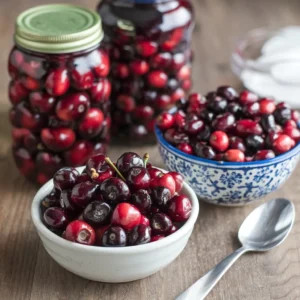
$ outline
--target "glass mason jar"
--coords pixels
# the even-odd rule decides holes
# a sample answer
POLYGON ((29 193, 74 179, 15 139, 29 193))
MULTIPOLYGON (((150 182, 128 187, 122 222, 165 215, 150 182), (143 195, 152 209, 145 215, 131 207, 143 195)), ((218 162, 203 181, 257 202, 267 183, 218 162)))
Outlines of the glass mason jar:
POLYGON ((110 62, 107 54, 100 44, 103 38, 103 33, 99 16, 93 12, 79 7, 68 5, 46 5, 30 9, 22 13, 18 18, 16 23, 15 44, 9 56, 8 68, 11 79, 9 86, 9 98, 13 106, 10 112, 10 119, 13 126, 12 134, 13 138, 13 156, 17 166, 23 175, 37 183, 42 184, 49 180, 60 167, 67 166, 79 166, 85 164, 89 157, 97 153, 105 153, 110 139, 110 97, 111 85, 107 78, 110 70, 110 62))
POLYGON ((191 63, 192 59, 191 38, 194 25, 194 18, 193 7, 189 0, 103 0, 98 7, 98 12, 101 17, 105 35, 105 44, 109 50, 112 67, 111 77, 112 85, 112 129, 113 135, 117 134, 134 141, 149 142, 154 142, 154 120, 157 115, 175 105, 178 100, 184 97, 191 87, 191 63))

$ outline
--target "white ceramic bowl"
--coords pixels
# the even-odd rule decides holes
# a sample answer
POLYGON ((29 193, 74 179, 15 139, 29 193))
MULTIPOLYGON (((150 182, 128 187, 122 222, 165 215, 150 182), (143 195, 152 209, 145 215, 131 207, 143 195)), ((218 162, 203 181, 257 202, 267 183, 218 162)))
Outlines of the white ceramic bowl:
MULTIPOLYGON (((53 181, 49 180, 37 193, 34 198, 31 211, 32 219, 40 237, 46 250, 54 260, 64 268, 77 275, 90 280, 115 283, 120 282, 128 282, 144 278, 157 272, 171 263, 184 249, 189 239, 192 232, 199 213, 199 204, 196 195, 190 186, 185 182, 182 193, 189 197, 192 203, 192 212, 190 217, 186 223, 175 233, 159 241, 143 245, 120 248, 110 248, 91 246, 86 246, 70 242, 54 234, 45 226, 41 220, 40 205, 41 200, 53 189, 53 181)), ((80 172, 84 168, 78 168, 80 172)))

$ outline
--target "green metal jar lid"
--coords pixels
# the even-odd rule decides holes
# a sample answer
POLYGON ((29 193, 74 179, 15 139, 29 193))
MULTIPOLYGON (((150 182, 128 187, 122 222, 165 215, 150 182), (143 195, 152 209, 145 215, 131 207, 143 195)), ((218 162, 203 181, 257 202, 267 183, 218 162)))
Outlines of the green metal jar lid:
POLYGON ((58 4, 52 5, 45 5, 32 8, 20 14, 16 22, 15 40, 16 44, 26 49, 38 52, 54 54, 76 52, 85 50, 94 47, 99 44, 103 37, 103 32, 100 18, 97 13, 81 7, 70 5, 58 4))

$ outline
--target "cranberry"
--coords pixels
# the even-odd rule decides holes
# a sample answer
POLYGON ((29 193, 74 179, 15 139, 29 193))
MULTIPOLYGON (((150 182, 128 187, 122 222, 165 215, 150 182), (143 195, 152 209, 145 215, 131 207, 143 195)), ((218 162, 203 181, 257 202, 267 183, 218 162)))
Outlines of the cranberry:
POLYGON ((193 112, 197 112, 198 110, 199 109, 205 106, 207 102, 206 98, 201 95, 202 94, 196 93, 192 93, 194 94, 190 94, 188 98, 188 102, 189 108, 188 106, 188 111, 193 112))
POLYGON ((298 127, 296 122, 293 120, 290 120, 286 121, 284 125, 284 129, 288 127, 298 128, 296 127, 298 127))
POLYGON ((153 230, 154 234, 167 234, 171 229, 173 225, 173 224, 170 218, 166 214, 162 213, 157 213, 155 214, 154 214, 150 221, 152 230, 153 230))
POLYGON ((93 151, 93 144, 87 141, 77 141, 69 150, 64 153, 64 158, 67 164, 71 166, 81 166, 86 163, 86 162, 92 153, 93 151))
POLYGON ((194 149, 195 154, 200 157, 207 159, 213 160, 215 158, 216 154, 212 147, 202 144, 202 142, 197 142, 194 149))
POLYGON ((105 232, 102 238, 102 242, 101 245, 105 247, 122 247, 126 246, 127 242, 127 237, 126 233, 122 227, 116 226, 112 226, 105 232))
POLYGON ((56 173, 53 178, 53 180, 55 188, 56 188, 62 191, 65 190, 72 189, 75 185, 77 181, 78 175, 79 177, 79 172, 74 168, 69 167, 65 167, 56 172, 56 173))
POLYGON ((150 195, 147 190, 139 189, 141 190, 139 190, 133 194, 132 193, 131 203, 139 209, 142 214, 145 214, 149 212, 151 208, 152 204, 152 201, 150 195))
MULTIPOLYGON (((160 68, 164 69, 168 68, 171 64, 172 60, 172 55, 168 52, 164 52, 162 53, 158 53, 154 56, 151 59, 151 64, 153 68, 160 68)), ((174 62, 174 57, 173 60, 174 62)))
POLYGON ((144 163, 141 157, 137 154, 133 152, 127 152, 123 154, 122 155, 117 161, 116 166, 121 173, 125 176, 126 176, 131 168, 136 167, 143 167, 144 165, 144 163))
POLYGON ((279 134, 277 138, 274 140, 273 145, 273 149, 274 149, 276 153, 281 154, 286 152, 292 149, 295 145, 295 141, 289 136, 285 134, 279 134))
POLYGON ((114 177, 105 180, 101 183, 100 188, 101 193, 104 200, 115 205, 121 202, 124 202, 129 201, 131 194, 128 185, 122 180, 118 178, 114 177))
POLYGON ((164 187, 168 189, 169 189, 172 197, 175 193, 176 191, 176 183, 171 173, 160 173, 162 174, 158 176, 152 180, 150 185, 152 189, 156 187, 164 187))
POLYGON ((95 103, 102 103, 108 101, 111 93, 111 84, 109 80, 107 79, 100 79, 99 82, 95 82, 90 89, 91 101, 95 103))
POLYGON ((209 123, 211 123, 215 118, 215 114, 212 112, 206 109, 201 109, 201 111, 199 113, 199 117, 205 121, 209 123))
POLYGON ((156 105, 157 109, 162 110, 168 109, 170 107, 171 101, 171 97, 169 95, 165 94, 161 94, 157 97, 156 101, 156 105))
POLYGON ((209 141, 209 140, 211 133, 211 129, 206 125, 205 125, 203 130, 199 133, 197 134, 196 139, 199 141, 209 141))
POLYGON ((190 217, 192 210, 192 206, 191 202, 186 196, 182 195, 177 195, 179 196, 175 196, 169 201, 168 206, 168 214, 172 221, 175 222, 181 222, 185 221, 190 217))
POLYGON ((243 119, 245 120, 240 120, 236 122, 236 131, 238 135, 243 137, 249 135, 254 134, 261 135, 263 131, 260 125, 256 122, 252 120, 248 119, 243 119))
POLYGON ((104 115, 102 111, 100 109, 96 108, 90 108, 82 120, 79 124, 78 130, 81 135, 82 136, 86 138, 92 138, 98 135, 100 132, 102 128, 104 120, 104 115))
POLYGON ((139 225, 141 218, 141 214, 139 210, 134 206, 128 203, 120 203, 122 204, 118 204, 113 213, 111 221, 113 225, 117 225, 121 226, 126 230, 130 230, 134 228, 135 226, 139 225))
POLYGON ((89 89, 93 85, 94 79, 94 75, 91 69, 86 65, 85 58, 80 57, 75 59, 74 60, 72 64, 73 64, 70 71, 73 85, 75 89, 85 90, 89 89))
POLYGON ((216 150, 222 152, 228 149, 229 145, 229 139, 226 133, 222 131, 216 131, 212 133, 212 134, 209 141, 211 146, 216 150))
POLYGON ((31 76, 23 76, 21 79, 21 81, 24 87, 29 90, 33 91, 38 90, 41 86, 40 82, 39 81, 35 79, 30 77, 31 76))
POLYGON ((114 76, 118 77, 122 79, 127 79, 125 78, 129 77, 130 73, 129 67, 126 65, 128 64, 118 63, 113 70, 114 74, 114 76))
POLYGON ((35 165, 33 160, 29 153, 26 149, 22 148, 19 148, 13 151, 13 153, 14 159, 18 168, 19 168, 20 172, 25 176, 31 176, 35 170, 35 165))
POLYGON ((146 74, 149 70, 149 66, 147 62, 144 60, 135 60, 137 61, 133 61, 130 65, 130 67, 133 73, 138 76, 146 74))
POLYGON ((44 144, 51 150, 57 152, 63 151, 69 148, 74 144, 76 137, 75 133, 72 129, 66 128, 62 128, 52 129, 46 128, 41 131, 41 138, 44 144))
POLYGON ((68 75, 68 73, 66 69, 55 69, 57 70, 52 70, 48 75, 45 83, 46 89, 49 94, 53 96, 61 96, 66 93, 70 86, 70 81, 68 75))
POLYGON ((179 150, 187 154, 191 155, 193 154, 193 150, 192 146, 191 146, 187 143, 182 143, 178 145, 177 148, 179 150))
POLYGON ((109 58, 106 52, 102 49, 98 49, 89 54, 89 59, 92 67, 96 74, 97 75, 100 77, 105 77, 109 74, 110 68, 110 63, 109 58))
POLYGON ((78 213, 78 209, 73 203, 71 198, 72 194, 72 191, 70 190, 65 190, 61 192, 60 199, 60 206, 68 213, 72 215, 73 215, 76 213, 78 213))
POLYGON ((233 137, 230 137, 229 142, 229 149, 237 149, 243 152, 246 152, 246 147, 243 140, 240 138, 235 136, 231 136, 233 137))
POLYGON ((46 93, 38 92, 32 92, 30 95, 29 102, 30 100, 30 105, 33 111, 39 113, 50 113, 54 111, 54 108, 56 100, 55 98, 51 96, 46 93))
POLYGON ((135 108, 136 106, 135 101, 133 97, 126 95, 121 95, 123 94, 119 95, 116 101, 116 106, 121 110, 125 112, 132 112, 135 108))
POLYGON ((40 150, 44 150, 44 148, 38 136, 35 135, 30 133, 25 136, 24 137, 24 145, 26 149, 30 152, 30 154, 34 155, 40 150))
POLYGON ((85 93, 73 93, 66 96, 57 103, 56 108, 56 113, 60 119, 67 121, 77 120, 78 119, 84 116, 88 109, 90 105, 90 102, 87 94, 85 93))
POLYGON ((153 201, 157 206, 161 207, 165 207, 171 198, 172 197, 171 193, 169 189, 163 186, 157 186, 152 189, 152 195, 153 201))
POLYGON ((182 88, 179 88, 175 90, 171 95, 171 97, 172 103, 176 104, 177 101, 181 101, 179 100, 185 96, 185 92, 184 91, 182 88))
POLYGON ((148 218, 142 215, 141 218, 140 224, 147 225, 145 226, 150 226, 150 222, 148 218))
POLYGON ((179 70, 177 74, 177 78, 182 81, 184 80, 188 80, 191 76, 191 67, 187 65, 184 66, 179 70))
POLYGON ((263 160, 270 159, 275 157, 275 153, 271 150, 258 150, 253 159, 257 161, 258 160, 263 160))
POLYGON ((196 135, 200 132, 201 132, 204 127, 204 122, 201 120, 195 120, 189 121, 187 120, 184 126, 184 130, 187 134, 192 135, 196 135))
POLYGON ((264 140, 261 136, 257 135, 248 135, 250 136, 246 137, 245 142, 247 150, 251 152, 256 152, 264 147, 264 140))
POLYGON ((44 214, 43 219, 46 225, 52 228, 61 229, 63 229, 68 225, 69 221, 69 217, 68 217, 63 209, 58 207, 51 207, 47 209, 44 214))
POLYGON ((300 133, 299 129, 289 126, 284 128, 283 133, 287 135, 297 142, 299 142, 300 140, 300 133))
POLYGON ((159 129, 164 130, 171 128, 174 124, 175 123, 175 119, 173 115, 169 113, 165 112, 164 111, 157 119, 157 127, 158 125, 159 129))
POLYGON ((150 180, 151 180, 148 172, 146 168, 142 167, 133 167, 128 171, 127 178, 127 183, 132 191, 136 191, 140 189, 148 189, 150 185, 150 180))
POLYGON ((151 106, 147 106, 141 105, 135 108, 134 113, 135 118, 139 120, 148 120, 152 118, 154 114, 154 111, 152 107, 151 106))
POLYGON ((106 156, 101 154, 94 156, 87 162, 86 169, 88 174, 92 179, 94 181, 98 183, 100 183, 109 178, 113 177, 114 173, 113 169, 111 167, 106 161, 106 156))
MULTIPOLYGON (((174 128, 171 128, 165 131, 167 132, 164 133, 164 137, 166 140, 168 142, 173 144, 174 142, 174 137, 177 133, 178 134, 174 128)), ((189 138, 187 135, 187 142, 186 140, 187 144, 189 142, 189 138)))
POLYGON ((237 149, 230 149, 225 152, 224 157, 225 160, 231 162, 244 162, 245 160, 245 156, 243 152, 237 149))
POLYGON ((148 57, 154 55, 157 51, 158 47, 157 43, 156 43, 152 41, 140 41, 142 42, 138 42, 136 46, 137 51, 140 55, 144 57, 148 57))
POLYGON ((182 87, 185 91, 189 91, 192 87, 192 83, 191 79, 187 79, 182 82, 182 87))
POLYGON ((274 100, 268 98, 264 98, 259 101, 260 111, 261 114, 271 114, 275 111, 276 107, 274 100))
POLYGON ((227 107, 228 112, 232 113, 234 116, 238 118, 242 116, 242 108, 240 104, 236 102, 230 102, 227 107))
POLYGON ((260 123, 262 127, 266 132, 270 132, 275 130, 276 124, 275 119, 273 115, 271 115, 265 114, 261 116, 261 118, 260 123))
POLYGON ((174 122, 176 126, 180 128, 184 127, 185 123, 185 119, 186 115, 184 112, 185 111, 180 110, 178 111, 173 115, 174 117, 174 122))
POLYGON ((257 102, 258 100, 259 99, 257 95, 249 91, 246 91, 246 90, 240 93, 240 101, 243 105, 245 104, 257 102))
POLYGON ((132 246, 137 245, 145 244, 150 242, 151 240, 151 228, 148 226, 141 224, 133 228, 131 232, 129 232, 128 237, 128 245, 132 246))
POLYGON ((248 117, 253 117, 258 115, 260 111, 260 106, 258 102, 253 102, 255 103, 248 103, 244 105, 243 110, 244 115, 248 117))
POLYGON ((183 187, 183 183, 184 181, 183 176, 177 172, 171 172, 167 173, 170 174, 173 178, 175 182, 176 186, 176 192, 179 193, 183 187))
POLYGON ((151 242, 155 242, 164 238, 166 237, 163 235, 156 235, 151 237, 151 242))
POLYGON ((213 128, 216 130, 227 131, 228 129, 232 129, 235 123, 235 118, 233 114, 231 113, 224 113, 226 114, 219 115, 216 117, 212 123, 213 128))
POLYGON ((9 98, 12 104, 15 105, 16 105, 27 98, 30 92, 25 88, 21 82, 22 81, 17 80, 15 81, 11 81, 9 87, 9 98))
POLYGON ((225 111, 227 107, 227 100, 224 98, 218 96, 213 93, 209 93, 207 96, 208 104, 207 102, 207 107, 211 110, 216 113, 221 113, 225 112, 225 111))
POLYGON ((88 224, 83 221, 77 220, 72 222, 67 226, 65 234, 65 238, 70 241, 85 245, 93 245, 95 242, 95 232, 93 228, 88 224))
POLYGON ((46 172, 52 176, 52 174, 55 174, 62 166, 62 160, 60 156, 45 152, 38 152, 37 156, 36 154, 35 162, 38 170, 41 171, 46 172))
POLYGON ((136 138, 138 140, 142 139, 147 136, 148 132, 146 127, 143 125, 132 125, 130 129, 130 133, 129 133, 131 138, 136 138))
POLYGON ((166 86, 168 79, 168 77, 166 73, 165 72, 156 70, 157 71, 151 71, 148 76, 148 83, 155 88, 163 88, 166 86))
POLYGON ((166 51, 170 51, 174 49, 178 44, 181 40, 183 35, 183 28, 178 28, 172 31, 171 32, 170 37, 165 41, 164 42, 161 46, 162 49, 166 51))
POLYGON ((79 183, 73 187, 72 192, 71 198, 73 203, 78 207, 83 208, 87 206, 93 199, 93 197, 98 187, 97 184, 88 181, 88 182, 79 183))
POLYGON ((105 225, 109 224, 112 213, 112 209, 110 205, 108 203, 100 201, 93 201, 84 209, 83 216, 84 221, 86 222, 95 228, 105 225))
POLYGON ((300 119, 300 115, 299 111, 293 110, 292 111, 292 120, 296 122, 297 123, 298 123, 300 119))
POLYGON ((280 125, 284 125, 285 122, 291 119, 292 115, 291 109, 286 107, 281 107, 283 108, 276 108, 273 115, 274 115, 276 122, 280 124, 280 125))
POLYGON ((170 66, 172 70, 177 71, 181 69, 186 63, 186 61, 184 53, 175 53, 172 57, 171 64, 170 66))
POLYGON ((228 100, 229 101, 234 101, 238 96, 237 92, 231 87, 229 86, 222 86, 217 89, 217 95, 222 97, 228 100))

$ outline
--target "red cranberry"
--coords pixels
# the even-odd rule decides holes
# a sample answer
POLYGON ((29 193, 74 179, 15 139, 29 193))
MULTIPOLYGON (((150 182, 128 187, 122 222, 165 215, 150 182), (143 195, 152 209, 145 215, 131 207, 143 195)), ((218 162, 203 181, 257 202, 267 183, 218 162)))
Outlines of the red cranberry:
POLYGON ((41 85, 39 81, 35 79, 28 76, 23 76, 21 79, 21 81, 24 87, 29 90, 34 91, 40 89, 41 85))
POLYGON ((243 105, 245 104, 257 102, 258 100, 259 99, 257 95, 253 93, 246 90, 240 93, 240 101, 243 105))
POLYGON ((284 102, 281 102, 277 104, 276 107, 277 108, 291 108, 290 105, 284 102))
POLYGON ((186 120, 186 122, 184 126, 184 131, 189 135, 196 135, 200 132, 201 132, 204 127, 204 122, 201 120, 194 120, 190 121, 186 120))
POLYGON ((192 206, 191 202, 186 196, 182 195, 177 195, 179 196, 174 196, 170 201, 168 205, 168 214, 172 221, 175 222, 181 222, 185 221, 190 217, 192 210, 192 206))
POLYGON ((72 222, 67 226, 65 234, 65 238, 70 241, 85 245, 94 245, 95 241, 95 232, 93 228, 88 224, 83 221, 77 220, 72 222))
POLYGON ((171 174, 176 184, 176 192, 178 193, 182 190, 183 186, 183 184, 184 180, 182 175, 177 172, 169 172, 170 176, 171 174))
POLYGON ((174 116, 174 120, 175 124, 178 128, 180 128, 184 127, 185 123, 185 119, 186 115, 184 112, 185 111, 180 110, 176 112, 173 116, 174 116))
POLYGON ((75 133, 72 129, 67 128, 63 128, 53 129, 46 128, 42 130, 41 134, 41 138, 44 144, 51 150, 57 152, 63 151, 71 147, 74 143, 76 138, 75 133))
POLYGON ((86 65, 85 58, 77 58, 73 61, 72 65, 73 64, 70 71, 73 84, 74 88, 82 90, 90 89, 94 81, 94 75, 91 69, 86 65))
POLYGON ((21 68, 23 72, 24 73, 32 78, 40 80, 46 73, 45 69, 43 67, 43 60, 37 60, 37 58, 34 59, 36 60, 25 61, 22 63, 21 68))
POLYGON ((79 177, 79 172, 74 168, 69 167, 65 167, 56 172, 56 173, 53 178, 55 188, 56 188, 62 191, 65 190, 72 189, 75 185, 77 181, 78 175, 79 177))
POLYGON ((161 94, 157 97, 156 102, 157 109, 162 110, 168 109, 169 108, 172 101, 171 102, 171 97, 169 95, 165 94, 161 94))
POLYGON ((191 155, 193 154, 193 150, 192 146, 191 146, 187 143, 182 143, 178 145, 177 148, 179 150, 187 154, 191 155))
POLYGON ((131 203, 139 209, 142 214, 147 214, 150 210, 152 205, 152 201, 150 195, 147 190, 139 189, 141 190, 139 190, 133 194, 132 195, 131 199, 131 203))
POLYGON ((154 56, 153 56, 151 60, 151 64, 153 68, 160 68, 165 69, 169 67, 171 63, 172 59, 172 57, 170 53, 168 52, 164 52, 162 53, 158 53, 154 56))
POLYGON ((225 160, 231 162, 244 162, 245 160, 245 156, 243 152, 237 149, 230 149, 225 152, 224 157, 225 160))
POLYGON ((275 157, 275 153, 271 150, 258 150, 253 159, 254 160, 263 160, 270 159, 275 157))
POLYGON ((240 120, 236 122, 236 130, 237 134, 243 137, 249 135, 254 134, 261 135, 263 131, 260 125, 256 122, 252 120, 248 119, 243 119, 245 120, 240 120))
POLYGON ((237 149, 243 152, 246 152, 246 147, 242 139, 238 137, 234 136, 232 137, 230 137, 229 142, 229 149, 237 149))
POLYGON ((152 118, 154 114, 154 111, 152 107, 150 106, 140 105, 135 108, 134 113, 135 118, 139 120, 148 120, 152 118))
POLYGON ((170 35, 168 39, 161 45, 161 48, 166 51, 170 51, 174 49, 178 44, 181 40, 183 35, 183 30, 182 28, 178 28, 174 30, 172 30, 170 35))
POLYGON ((83 216, 84 221, 91 225, 92 226, 97 228, 98 227, 109 224, 112 213, 112 210, 111 206, 107 203, 102 201, 93 201, 84 209, 83 216))
POLYGON ((289 126, 284 128, 283 133, 287 135, 297 142, 299 142, 300 140, 300 133, 299 129, 289 126))
POLYGON ((166 237, 163 235, 156 235, 151 237, 151 242, 155 242, 164 238, 166 237))
POLYGON ((200 157, 207 159, 213 160, 215 158, 216 154, 212 147, 202 144, 202 142, 197 142, 194 149, 195 154, 200 157))
POLYGON ((261 136, 257 135, 248 135, 250 136, 246 137, 245 142, 247 150, 251 152, 256 152, 264 147, 264 140, 261 136))
POLYGON ((229 86, 222 86, 217 89, 217 95, 222 97, 228 100, 229 101, 234 101, 238 96, 237 92, 231 87, 229 86))
POLYGON ((157 213, 155 214, 154 214, 150 221, 152 230, 153 230, 154 234, 167 234, 171 229, 173 225, 173 224, 170 218, 166 214, 162 213, 157 213))
POLYGON ((277 138, 274 140, 273 145, 273 149, 274 149, 276 153, 281 154, 286 152, 292 149, 295 145, 295 141, 289 136, 285 134, 279 134, 277 138))
POLYGON ((77 120, 78 119, 84 116, 88 109, 90 105, 90 102, 87 94, 85 93, 72 93, 74 94, 70 94, 59 101, 56 106, 56 113, 60 119, 67 121, 77 120))
POLYGON ((229 145, 229 139, 226 133, 222 131, 216 131, 212 133, 212 134, 209 141, 211 146, 216 150, 222 152, 228 149, 229 145))
POLYGON ((135 101, 133 97, 126 95, 121 95, 123 94, 119 95, 116 101, 116 103, 117 107, 125 112, 132 112, 135 108, 135 101))
POLYGON ((136 191, 140 189, 148 189, 150 185, 150 180, 151 180, 148 172, 146 168, 140 167, 133 167, 128 171, 127 178, 127 183, 132 191, 136 191))
POLYGON ((147 62, 144 60, 135 60, 137 61, 133 61, 130 65, 130 67, 132 71, 135 75, 142 75, 146 74, 149 70, 149 66, 147 62))
POLYGON ((228 112, 232 113, 234 116, 238 118, 242 116, 242 108, 240 104, 236 102, 230 102, 227 107, 228 112))
POLYGON ((182 81, 185 80, 189 79, 191 76, 191 67, 187 65, 184 66, 179 70, 177 74, 177 78, 182 81))
POLYGON ((87 206, 93 199, 93 197, 98 187, 97 184, 90 182, 85 182, 77 184, 73 187, 71 197, 73 203, 78 207, 83 208, 87 206))
POLYGON ((133 152, 125 152, 127 153, 123 153, 117 161, 116 166, 121 173, 125 176, 126 176, 131 168, 136 167, 143 167, 144 165, 144 163, 141 157, 137 154, 133 152))
POLYGON ((55 69, 57 70, 52 70, 48 75, 45 83, 46 89, 49 94, 53 96, 61 96, 66 93, 70 86, 70 81, 68 75, 68 73, 66 69, 55 69))
POLYGON ((182 82, 182 87, 185 91, 189 91, 192 87, 192 81, 191 79, 187 79, 182 82))
POLYGON ((133 228, 131 232, 129 232, 128 237, 128 245, 132 246, 136 245, 140 245, 148 243, 151 241, 151 228, 148 226, 141 224, 133 228))
POLYGON ((183 89, 181 88, 179 88, 175 90, 171 95, 172 104, 173 102, 175 105, 178 100, 179 102, 181 98, 182 99, 185 95, 185 93, 183 89))
POLYGON ((274 115, 276 122, 280 124, 280 125, 284 125, 286 121, 290 120, 292 116, 292 114, 291 109, 286 107, 281 107, 283 108, 276 108, 273 115, 274 115))
POLYGON ((291 115, 293 122, 294 120, 297 124, 298 123, 300 119, 300 115, 299 111, 293 110, 292 111, 292 117, 291 115))
POLYGON ((110 63, 109 58, 106 52, 102 49, 98 49, 89 54, 89 59, 90 63, 94 70, 97 76, 98 75, 100 77, 105 77, 109 74, 110 68, 110 63))
POLYGON ((105 247, 122 247, 126 246, 127 242, 127 237, 126 233, 122 227, 116 226, 112 226, 105 232, 102 238, 102 240, 101 245, 105 247))
POLYGON ((264 98, 259 101, 260 109, 260 113, 263 114, 271 114, 275 111, 276 107, 274 100, 268 98, 264 98))
POLYGON ((104 115, 102 111, 100 109, 96 108, 90 108, 82 120, 79 124, 78 130, 81 135, 82 136, 86 138, 92 138, 98 135, 100 132, 102 128, 104 119, 104 115))
POLYGON ((152 41, 140 41, 142 42, 138 42, 136 46, 137 51, 140 55, 144 57, 148 57, 153 55, 157 52, 158 48, 158 44, 152 41))
POLYGON ((101 154, 99 155, 91 157, 87 163, 86 168, 88 174, 92 179, 94 181, 98 183, 102 183, 105 180, 109 178, 113 177, 114 173, 113 169, 111 167, 106 161, 106 156, 101 154))
POLYGON ((17 81, 11 81, 9 87, 9 98, 12 104, 15 105, 16 105, 27 98, 29 94, 29 90, 27 90, 19 80, 15 80, 17 81))
POLYGON ((125 202, 129 201, 131 194, 128 185, 122 180, 118 178, 114 177, 105 180, 101 183, 100 188, 101 193, 104 200, 115 205, 121 202, 125 202))
POLYGON ((229 129, 233 128, 233 127, 235 123, 235 118, 233 114, 229 113, 224 113, 226 114, 219 115, 216 117, 212 123, 213 128, 216 130, 226 131, 229 129))
POLYGON ((209 109, 216 113, 224 113, 227 107, 227 101, 226 99, 216 95, 214 92, 212 92, 206 95, 208 101, 207 106, 208 110, 209 109))
POLYGON ((102 79, 100 79, 99 82, 97 82, 93 83, 93 84, 89 91, 91 96, 91 101, 97 103, 102 103, 108 101, 111 93, 111 84, 109 80, 104 78, 102 79))
POLYGON ((84 165, 92 153, 93 151, 93 144, 87 141, 77 141, 69 150, 64 153, 64 157, 67 164, 71 166, 80 166, 84 165))
POLYGON ((46 93, 38 92, 32 92, 29 99, 32 110, 38 113, 50 113, 54 111, 54 107, 56 100, 55 98, 51 96, 46 93))
POLYGON ((270 114, 270 115, 265 114, 261 116, 261 118, 260 123, 262 127, 266 132, 270 132, 275 130, 276 124, 274 116, 270 114))
POLYGON ((130 73, 129 67, 126 65, 128 64, 118 63, 113 70, 114 74, 114 76, 124 79, 128 77, 129 77, 130 73))
POLYGON ((148 77, 148 81, 150 85, 156 88, 163 88, 166 86, 168 79, 168 77, 166 73, 162 71, 157 70, 149 73, 148 77))
POLYGON ((150 226, 150 222, 148 218, 142 215, 141 218, 140 224, 147 225, 145 226, 150 226))
POLYGON ((290 127, 297 128, 298 127, 297 124, 294 120, 289 120, 285 122, 284 127, 285 128, 290 127))
POLYGON ((154 203, 159 207, 165 207, 171 198, 172 197, 171 193, 169 189, 163 186, 157 186, 152 189, 152 198, 154 203))
POLYGON ((167 188, 171 192, 171 196, 173 196, 175 194, 176 190, 176 183, 171 173, 160 173, 162 174, 158 176, 152 180, 150 185, 152 189, 156 187, 163 187, 167 188))
POLYGON ((69 217, 68 217, 63 209, 58 207, 51 207, 47 209, 44 214, 43 219, 46 225, 52 228, 60 229, 64 229, 67 225, 69 222, 69 217))
POLYGON ((253 117, 258 115, 260 110, 260 106, 258 102, 253 102, 255 103, 250 103, 244 104, 243 111, 244 115, 248 117, 253 117))
POLYGON ((177 71, 182 68, 185 64, 186 63, 186 59, 184 53, 175 53, 172 58, 171 62, 171 66, 170 66, 173 71, 177 71))
POLYGON ((167 112, 163 112, 157 119, 157 126, 162 130, 166 130, 172 127, 173 127, 174 123, 175 123, 175 119, 173 115, 167 112))
POLYGON ((132 230, 135 226, 139 225, 141 218, 141 214, 139 210, 134 206, 128 203, 120 203, 122 204, 118 204, 113 213, 111 221, 113 225, 117 225, 121 226, 126 230, 132 230))

